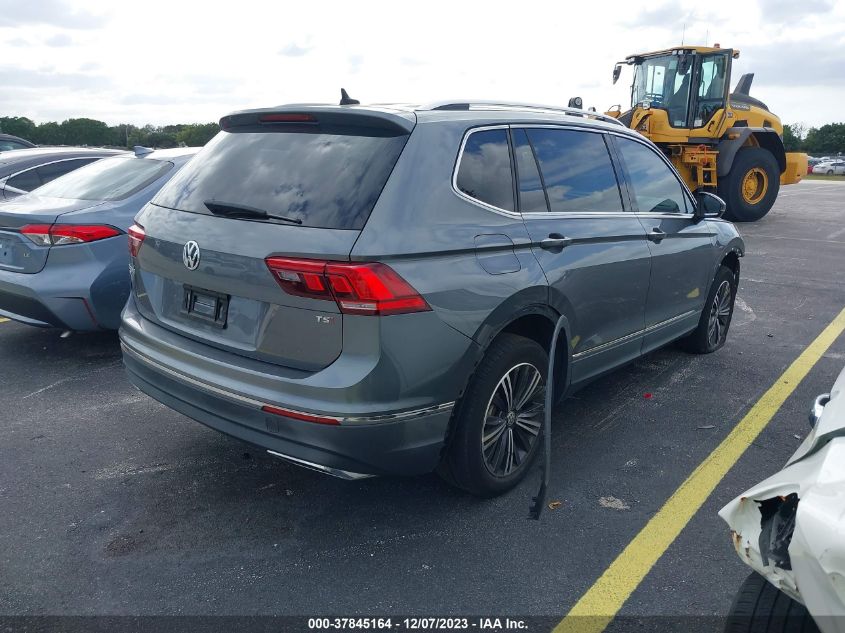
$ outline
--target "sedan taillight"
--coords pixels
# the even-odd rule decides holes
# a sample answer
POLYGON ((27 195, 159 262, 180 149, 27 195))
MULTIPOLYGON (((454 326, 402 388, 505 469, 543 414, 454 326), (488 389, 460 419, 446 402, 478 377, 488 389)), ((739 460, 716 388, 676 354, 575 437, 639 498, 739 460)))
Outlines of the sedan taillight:
POLYGON ((145 238, 146 237, 144 228, 138 224, 134 224, 127 230, 128 238, 128 244, 129 252, 132 257, 137 257, 138 253, 145 238))
POLYGON ((21 234, 37 245, 47 246, 86 243, 117 236, 123 234, 120 230, 108 225, 89 225, 55 224, 51 225, 41 224, 23 226, 20 230, 21 234))
POLYGON ((382 263, 350 263, 276 257, 266 258, 267 265, 282 288, 289 294, 323 300, 335 301, 342 313, 365 315, 388 315, 427 311, 431 309, 423 297, 394 270, 382 263))

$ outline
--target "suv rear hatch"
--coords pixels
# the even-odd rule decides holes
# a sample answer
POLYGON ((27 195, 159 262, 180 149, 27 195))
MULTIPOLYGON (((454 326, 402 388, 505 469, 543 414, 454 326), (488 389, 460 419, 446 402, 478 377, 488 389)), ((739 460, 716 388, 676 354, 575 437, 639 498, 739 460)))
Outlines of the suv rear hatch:
POLYGON ((415 123, 413 114, 334 107, 311 107, 248 111, 230 115, 221 120, 222 131, 147 205, 135 221, 146 236, 138 247, 133 279, 136 304, 145 318, 184 335, 234 353, 293 368, 314 372, 332 363, 342 353, 343 315, 336 301, 283 289, 279 277, 267 265, 268 257, 325 261, 347 261, 353 246, 382 191, 415 123))

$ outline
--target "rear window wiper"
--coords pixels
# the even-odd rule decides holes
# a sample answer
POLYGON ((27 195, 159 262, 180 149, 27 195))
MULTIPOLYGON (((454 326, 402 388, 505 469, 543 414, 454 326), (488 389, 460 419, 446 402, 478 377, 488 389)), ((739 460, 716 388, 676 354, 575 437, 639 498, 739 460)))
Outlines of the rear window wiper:
POLYGON ((213 215, 235 219, 256 219, 260 220, 273 219, 300 225, 302 221, 301 219, 278 215, 269 213, 263 210, 242 205, 210 200, 203 203, 213 215))

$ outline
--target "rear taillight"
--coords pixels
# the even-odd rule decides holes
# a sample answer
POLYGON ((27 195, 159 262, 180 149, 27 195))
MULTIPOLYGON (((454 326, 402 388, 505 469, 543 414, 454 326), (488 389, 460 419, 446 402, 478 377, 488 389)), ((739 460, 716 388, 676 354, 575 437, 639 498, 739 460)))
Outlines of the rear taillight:
POLYGON ((19 229, 21 233, 34 243, 40 245, 50 245, 51 243, 50 231, 51 225, 27 225, 19 229))
POLYGON ((143 227, 137 224, 133 224, 127 231, 128 237, 128 244, 129 252, 132 257, 137 257, 138 253, 145 238, 145 231, 143 227))
POLYGON ((21 228, 20 232, 34 243, 42 246, 86 243, 117 236, 123 233, 119 230, 109 225, 86 225, 58 224, 50 225, 39 224, 35 225, 27 225, 21 228))
POLYGON ((289 294, 325 300, 334 300, 342 312, 350 314, 371 315, 391 315, 431 310, 424 298, 397 273, 387 265, 379 263, 348 263, 272 257, 265 261, 280 285, 289 294))

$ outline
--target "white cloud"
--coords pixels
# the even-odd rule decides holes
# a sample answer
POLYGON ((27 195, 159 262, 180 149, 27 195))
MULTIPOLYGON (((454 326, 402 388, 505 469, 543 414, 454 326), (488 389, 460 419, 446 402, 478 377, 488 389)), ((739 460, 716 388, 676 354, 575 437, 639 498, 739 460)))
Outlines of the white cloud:
POLYGON ((64 33, 58 33, 45 40, 45 45, 52 47, 62 47, 71 46, 74 41, 68 34, 64 33))
POLYGON ((525 1, 518 6, 496 0, 479 4, 430 0, 423 12, 387 2, 352 3, 332 0, 320 5, 240 0, 237 11, 210 11, 204 2, 77 0, 72 4, 58 0, 0 0, 0 81, 5 87, 0 103, 3 112, 44 121, 85 115, 107 121, 160 124, 216 120, 231 110, 293 102, 337 102, 341 85, 362 102, 426 102, 449 98, 476 98, 565 104, 572 95, 582 96, 585 104, 603 109, 615 103, 628 104, 629 70, 615 87, 610 78, 613 63, 629 54, 678 44, 683 33, 686 43, 716 42, 743 50, 733 74, 756 72, 752 94, 767 103, 786 122, 803 121, 814 126, 841 119, 845 90, 838 60, 845 59, 845 3, 816 0, 787 5, 781 0, 760 3, 714 0, 703 9, 672 1, 637 13, 628 1, 613 0, 600 5, 525 1), (59 49, 45 44, 57 31, 73 42, 59 49))

